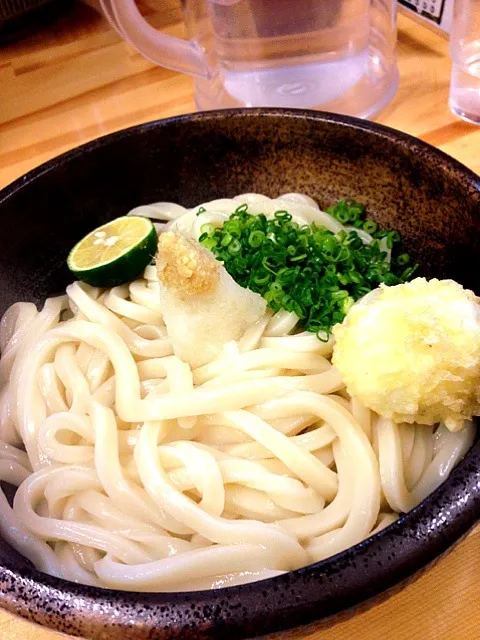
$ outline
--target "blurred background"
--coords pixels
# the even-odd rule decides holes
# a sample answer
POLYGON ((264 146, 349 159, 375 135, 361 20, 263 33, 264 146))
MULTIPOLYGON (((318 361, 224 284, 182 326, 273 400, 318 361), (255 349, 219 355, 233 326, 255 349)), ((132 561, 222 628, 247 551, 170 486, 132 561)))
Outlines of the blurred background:
MULTIPOLYGON (((0 188, 33 167, 60 153, 94 138, 131 125, 195 110, 192 77, 153 64, 119 37, 102 14, 96 0, 0 0, 0 188)), ((379 121, 416 135, 450 153, 478 172, 480 168, 480 130, 454 117, 447 106, 451 67, 447 39, 400 13, 398 17, 398 36, 397 49, 400 83, 394 99, 377 117, 379 121)), ((186 38, 180 0, 140 0, 138 6, 151 25, 170 35, 186 38)))
MULTIPOLYGON (((81 2, 74 0, 6 0, 10 2, 47 2, 32 11, 0 22, 0 187, 32 167, 31 157, 35 154, 37 164, 87 140, 130 125, 158 118, 160 103, 162 117, 194 110, 192 78, 155 65, 144 58, 117 35, 102 14, 95 0, 81 2)), ((179 0, 143 1, 138 6, 153 25, 172 35, 185 36, 179 0)))

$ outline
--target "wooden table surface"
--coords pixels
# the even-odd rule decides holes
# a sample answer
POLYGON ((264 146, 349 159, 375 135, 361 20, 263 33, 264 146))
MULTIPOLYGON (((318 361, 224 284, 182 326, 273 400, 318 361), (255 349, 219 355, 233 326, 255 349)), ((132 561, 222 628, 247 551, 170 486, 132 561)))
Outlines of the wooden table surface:
MULTIPOLYGON (((56 155, 91 139, 134 124, 194 110, 191 78, 154 66, 119 39, 93 7, 77 4, 61 17, 20 42, 0 46, 0 188, 28 170, 56 155)), ((398 640, 478 640, 480 636, 480 532, 478 528, 459 547, 416 582, 389 600, 326 631, 298 630, 281 636, 294 640, 382 640, 388 637, 398 640)), ((480 174, 480 129, 453 118, 447 106, 450 65, 447 41, 400 15, 398 45, 401 80, 397 96, 378 119, 384 123, 415 135, 444 150, 480 174)), ((5 640, 53 640, 60 635, 0 612, 0 639, 5 640)), ((157 10, 143 1, 141 7, 153 24, 171 34, 182 35, 183 29, 177 0, 157 0, 157 10)))

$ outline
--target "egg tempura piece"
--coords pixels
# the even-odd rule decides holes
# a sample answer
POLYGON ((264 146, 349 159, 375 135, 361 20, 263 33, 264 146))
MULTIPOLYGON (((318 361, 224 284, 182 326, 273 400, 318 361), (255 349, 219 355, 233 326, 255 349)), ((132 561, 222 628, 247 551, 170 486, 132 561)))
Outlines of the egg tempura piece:
POLYGON ((163 316, 176 355, 194 368, 212 360, 219 354, 226 343, 233 340, 238 340, 249 326, 261 318, 266 309, 266 302, 260 295, 238 285, 227 272, 221 263, 207 250, 198 243, 177 232, 167 232, 160 235, 156 262, 161 288, 163 316))
POLYGON ((480 414, 480 309, 476 296, 452 280, 444 280, 417 278, 411 282, 391 287, 383 286, 368 295, 350 309, 342 324, 333 328, 335 343, 332 361, 342 375, 349 393, 379 414, 398 422, 417 423, 429 425, 442 421, 452 432, 461 429, 465 420, 480 414))

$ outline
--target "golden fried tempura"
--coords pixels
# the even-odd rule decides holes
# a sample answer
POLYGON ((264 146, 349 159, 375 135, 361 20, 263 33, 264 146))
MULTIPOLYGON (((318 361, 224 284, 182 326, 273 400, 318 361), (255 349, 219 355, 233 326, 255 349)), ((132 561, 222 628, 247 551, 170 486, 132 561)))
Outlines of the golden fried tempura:
POLYGON ((348 392, 377 413, 398 422, 417 423, 429 425, 442 421, 452 432, 461 429, 466 421, 480 414, 480 308, 475 294, 451 280, 417 278, 410 282, 390 287, 383 286, 368 295, 350 309, 342 324, 334 327, 333 334, 336 342, 332 361, 342 374, 348 392))

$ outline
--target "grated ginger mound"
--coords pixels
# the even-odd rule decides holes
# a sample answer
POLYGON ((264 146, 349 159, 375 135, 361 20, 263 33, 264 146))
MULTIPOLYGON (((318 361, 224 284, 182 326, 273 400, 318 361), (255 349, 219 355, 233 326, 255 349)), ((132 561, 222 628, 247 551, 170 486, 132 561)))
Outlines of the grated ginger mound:
POLYGON ((238 285, 215 257, 197 242, 177 232, 167 232, 160 235, 156 261, 161 293, 162 312, 175 355, 194 368, 209 362, 219 355, 226 343, 239 340, 248 327, 261 319, 266 310, 266 302, 259 294, 238 285))
POLYGON ((180 297, 185 299, 196 294, 206 293, 213 290, 218 283, 219 278, 218 271, 220 265, 213 256, 197 243, 181 234, 172 232, 165 232, 160 235, 158 243, 158 249, 157 272, 160 280, 163 284, 176 292, 180 297))
POLYGON ((451 280, 415 278, 412 282, 391 287, 383 285, 352 307, 341 325, 334 326, 333 333, 335 343, 332 361, 342 375, 349 393, 375 412, 396 422, 418 423, 429 425, 442 421, 452 432, 461 429, 465 420, 480 414, 480 309, 475 294, 451 280))

